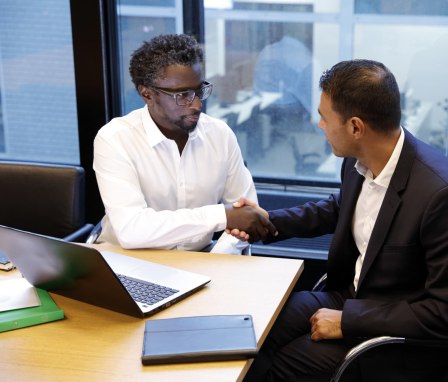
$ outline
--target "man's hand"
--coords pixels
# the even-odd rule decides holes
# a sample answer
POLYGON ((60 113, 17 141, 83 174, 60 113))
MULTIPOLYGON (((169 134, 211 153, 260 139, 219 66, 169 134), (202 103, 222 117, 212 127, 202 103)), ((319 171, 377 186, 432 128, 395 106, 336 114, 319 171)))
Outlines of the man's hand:
POLYGON ((252 242, 260 240, 264 238, 269 234, 276 235, 277 230, 273 224, 269 220, 267 212, 253 203, 243 198, 242 198, 232 206, 233 205, 226 205, 227 227, 226 231, 236 237, 242 240, 246 240, 252 242))
POLYGON ((341 326, 342 311, 335 310, 322 308, 318 310, 314 314, 310 319, 311 327, 311 340, 318 341, 324 339, 342 339, 343 337, 341 326))
POLYGON ((254 202, 247 199, 243 197, 240 197, 238 201, 234 203, 233 204, 234 207, 239 207, 248 206, 252 207, 256 209, 264 216, 268 219, 269 219, 269 215, 266 210, 259 206, 254 202))

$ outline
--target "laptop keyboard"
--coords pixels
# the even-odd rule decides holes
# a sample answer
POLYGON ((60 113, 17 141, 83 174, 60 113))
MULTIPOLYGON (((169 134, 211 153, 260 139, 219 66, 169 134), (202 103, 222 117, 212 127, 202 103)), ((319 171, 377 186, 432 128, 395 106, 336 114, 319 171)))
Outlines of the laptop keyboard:
POLYGON ((126 276, 119 274, 117 274, 118 277, 127 290, 131 295, 135 301, 146 304, 152 305, 178 292, 177 290, 153 283, 136 279, 126 276))

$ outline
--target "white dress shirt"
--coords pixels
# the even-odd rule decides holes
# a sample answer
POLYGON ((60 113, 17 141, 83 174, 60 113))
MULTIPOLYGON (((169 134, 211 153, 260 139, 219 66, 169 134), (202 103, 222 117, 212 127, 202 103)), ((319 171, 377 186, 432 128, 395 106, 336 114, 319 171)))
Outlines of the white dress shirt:
MULTIPOLYGON (((156 126, 145 106, 122 117, 114 119, 99 130, 94 142, 94 168, 106 214, 102 222, 103 229, 99 239, 119 245, 125 248, 152 248, 190 250, 200 250, 210 244, 213 233, 226 228, 225 204, 235 202, 241 195, 257 203, 257 197, 252 177, 245 165, 234 132, 223 122, 202 113, 194 131, 190 132, 188 141, 181 155, 174 140, 167 139, 156 126)), ((211 252, 238 253, 248 244, 224 233, 211 252)))
POLYGON ((371 171, 358 161, 355 165, 356 170, 365 177, 360 194, 358 198, 352 223, 352 231, 355 242, 360 254, 357 260, 355 268, 354 287, 356 291, 364 259, 372 232, 385 195, 402 150, 404 139, 404 133, 402 128, 401 130, 400 137, 386 165, 377 177, 374 179, 371 171))

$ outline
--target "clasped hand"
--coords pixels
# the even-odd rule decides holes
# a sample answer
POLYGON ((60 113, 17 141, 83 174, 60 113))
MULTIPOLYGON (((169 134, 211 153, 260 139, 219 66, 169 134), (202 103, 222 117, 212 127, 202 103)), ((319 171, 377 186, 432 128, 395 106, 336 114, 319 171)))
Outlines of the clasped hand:
POLYGON ((310 319, 311 329, 311 338, 313 341, 317 341, 325 339, 342 339, 343 337, 341 326, 342 311, 330 309, 323 308, 316 311, 310 319))
POLYGON ((252 242, 264 239, 269 234, 276 236, 277 234, 277 230, 270 220, 267 211, 248 200, 244 198, 240 198, 240 200, 232 205, 226 205, 227 227, 226 232, 241 240, 252 242))

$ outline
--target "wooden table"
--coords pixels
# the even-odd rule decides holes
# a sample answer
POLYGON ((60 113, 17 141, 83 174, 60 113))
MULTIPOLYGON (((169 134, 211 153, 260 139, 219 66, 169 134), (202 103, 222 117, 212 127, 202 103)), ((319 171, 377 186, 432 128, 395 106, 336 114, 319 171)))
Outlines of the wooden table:
MULTIPOLYGON (((0 378, 1 382, 18 381, 54 382, 67 381, 111 382, 138 381, 161 381, 198 382, 241 381, 252 361, 217 362, 152 366, 142 366, 140 358, 141 354, 145 319, 139 319, 73 300, 55 294, 51 294, 56 303, 65 311, 65 320, 0 333, 0 378)), ((125 250, 105 244, 95 245, 98 250, 110 250, 199 273, 209 276, 212 281, 200 291, 147 319, 220 314, 249 314, 253 316, 258 345, 262 344, 280 310, 303 270, 302 260, 226 255, 192 252, 153 250, 125 250)), ((18 271, 0 273, 0 279, 21 276, 18 271)))

